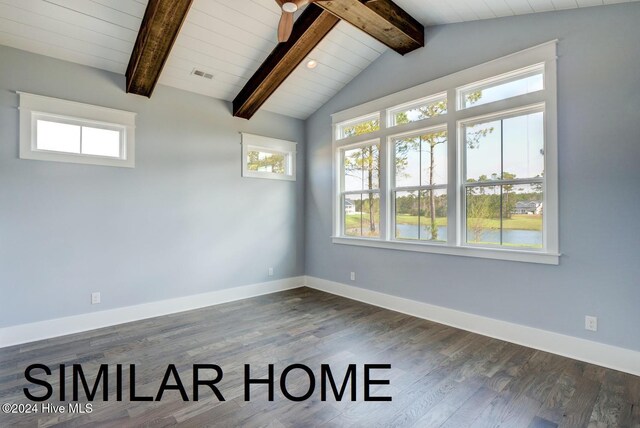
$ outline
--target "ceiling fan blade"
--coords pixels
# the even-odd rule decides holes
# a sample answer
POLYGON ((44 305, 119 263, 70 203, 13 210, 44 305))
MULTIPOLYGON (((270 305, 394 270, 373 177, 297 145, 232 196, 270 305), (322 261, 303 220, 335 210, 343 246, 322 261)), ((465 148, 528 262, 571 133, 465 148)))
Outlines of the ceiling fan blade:
POLYGON ((279 23, 278 30, 278 42, 286 42, 289 38, 291 34, 293 27, 294 17, 294 13, 283 12, 279 23))
POLYGON ((282 6, 284 2, 284 0, 275 0, 279 7, 283 7, 282 6))

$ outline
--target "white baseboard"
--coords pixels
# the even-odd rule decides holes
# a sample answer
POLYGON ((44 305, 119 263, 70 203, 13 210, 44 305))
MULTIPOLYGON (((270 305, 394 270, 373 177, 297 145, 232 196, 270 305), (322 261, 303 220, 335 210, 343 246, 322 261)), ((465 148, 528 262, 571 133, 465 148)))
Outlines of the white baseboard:
POLYGON ((125 307, 36 322, 32 323, 0 328, 0 348, 92 330, 144 319, 215 305, 301 287, 304 283, 304 277, 301 276, 204 293, 125 307))
POLYGON ((392 310, 483 335, 590 363, 640 376, 640 352, 566 335, 499 320, 420 302, 309 276, 307 275, 305 285, 311 288, 392 310))
POLYGON ((311 288, 458 328, 502 340, 560 355, 640 376, 640 352, 499 320, 420 302, 318 278, 308 276, 290 278, 137 305, 8 327, 0 328, 0 348, 107 327, 129 322, 201 308, 296 288, 306 285, 311 288))

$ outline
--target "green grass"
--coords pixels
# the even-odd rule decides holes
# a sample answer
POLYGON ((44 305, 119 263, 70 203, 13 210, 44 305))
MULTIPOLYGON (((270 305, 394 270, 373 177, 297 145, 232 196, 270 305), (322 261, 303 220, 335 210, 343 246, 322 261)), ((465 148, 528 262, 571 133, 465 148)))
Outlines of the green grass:
MULTIPOLYGON (((506 230, 525 230, 542 231, 542 216, 538 215, 512 215, 511 219, 503 219, 503 228, 506 230)), ((479 223, 483 228, 498 229, 500 228, 500 219, 481 219, 479 223)), ((475 225, 476 219, 467 219, 467 225, 475 225)))
MULTIPOLYGON (((404 215, 401 214, 396 216, 396 224, 409 225, 418 225, 418 216, 404 215)), ((437 217, 436 220, 436 226, 447 226, 447 217, 437 217)), ((420 219, 420 223, 423 225, 430 225, 431 219, 428 217, 422 216, 420 219)))
MULTIPOLYGON (((360 214, 350 214, 346 216, 345 223, 346 229, 353 228, 360 228, 361 224, 361 218, 360 214)), ((369 213, 364 213, 362 217, 362 221, 364 225, 368 224, 369 220, 369 213)), ((379 217, 375 215, 375 220, 376 224, 379 224, 379 217)))
MULTIPOLYGON (((512 218, 503 220, 503 226, 505 230, 531 230, 538 231, 542 230, 542 216, 530 215, 512 215, 512 218)), ((411 225, 418 225, 418 216, 402 215, 397 215, 396 224, 411 225)), ((481 219, 479 224, 484 228, 491 229, 500 229, 500 219, 481 219)), ((436 221, 437 226, 447 226, 447 218, 439 217, 436 221)), ((419 222, 423 225, 430 225, 431 218, 422 216, 419 222)), ((477 219, 472 218, 467 219, 468 224, 476 224, 477 219)))
MULTIPOLYGON (((536 215, 512 215, 512 218, 504 220, 503 224, 504 230, 525 230, 542 231, 542 216, 536 215)), ((396 224, 409 225, 418 225, 418 216, 405 215, 401 214, 396 217, 396 224)), ((346 228, 360 228, 360 214, 351 214, 346 216, 346 228)), ((500 219, 482 219, 480 224, 483 228, 492 229, 500 229, 500 219)), ((443 217, 437 217, 436 222, 437 226, 447 226, 447 218, 443 217)), ((423 225, 430 225, 430 218, 422 216, 419 222, 423 225)), ((363 222, 368 222, 368 214, 363 214, 363 222)), ((475 224, 476 220, 470 217, 468 224, 475 224)), ((380 221, 376 216, 376 224, 380 221)))

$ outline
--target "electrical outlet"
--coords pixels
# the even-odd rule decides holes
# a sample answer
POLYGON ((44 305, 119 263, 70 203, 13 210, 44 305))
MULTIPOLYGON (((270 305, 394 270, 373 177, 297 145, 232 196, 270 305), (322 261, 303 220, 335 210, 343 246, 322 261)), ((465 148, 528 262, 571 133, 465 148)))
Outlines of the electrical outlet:
POLYGON ((99 292, 93 292, 91 295, 91 304, 100 304, 101 302, 101 293, 99 292))
POLYGON ((585 329, 591 331, 597 331, 598 325, 598 321, 597 317, 593 316, 585 316, 585 329))
POLYGON ((355 272, 352 272, 351 271, 350 276, 351 281, 355 281, 356 280, 356 276, 355 272))
POLYGON ((268 269, 268 276, 272 276, 274 275, 274 271, 272 267, 271 267, 269 268, 268 269))

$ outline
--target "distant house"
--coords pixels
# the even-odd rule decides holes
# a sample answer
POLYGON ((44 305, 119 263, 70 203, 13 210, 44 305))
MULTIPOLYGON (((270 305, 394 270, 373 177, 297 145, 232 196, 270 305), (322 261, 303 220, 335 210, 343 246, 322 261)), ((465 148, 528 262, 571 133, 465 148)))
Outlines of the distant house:
POLYGON ((345 214, 355 214, 355 204, 352 202, 348 200, 345 200, 344 205, 345 210, 345 214))
POLYGON ((514 214, 538 215, 542 214, 543 208, 543 203, 539 201, 521 201, 516 203, 516 205, 512 212, 514 214))

